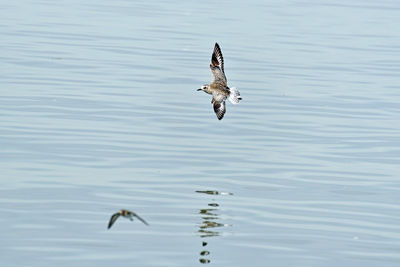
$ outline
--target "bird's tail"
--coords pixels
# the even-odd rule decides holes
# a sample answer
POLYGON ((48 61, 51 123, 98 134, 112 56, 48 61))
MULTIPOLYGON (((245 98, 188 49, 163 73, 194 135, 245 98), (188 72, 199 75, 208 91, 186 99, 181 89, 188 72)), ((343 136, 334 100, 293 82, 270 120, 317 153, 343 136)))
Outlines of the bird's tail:
POLYGON ((240 97, 240 93, 237 88, 233 87, 231 88, 229 88, 230 93, 228 98, 231 103, 234 104, 238 104, 241 99, 242 101, 241 95, 240 97))

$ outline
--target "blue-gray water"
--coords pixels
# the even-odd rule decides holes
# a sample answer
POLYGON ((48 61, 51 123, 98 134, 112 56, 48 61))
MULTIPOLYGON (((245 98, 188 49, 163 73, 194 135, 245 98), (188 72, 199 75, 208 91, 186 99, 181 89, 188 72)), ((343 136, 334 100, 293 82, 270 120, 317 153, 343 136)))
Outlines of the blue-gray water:
POLYGON ((400 6, 399 1, 246 1, 239 3, 228 1, 20 1, 6 1, 0 4, 1 65, 0 82, 0 257, 2 266, 196 266, 206 263, 215 266, 400 266, 400 35, 398 30, 400 6), (210 80, 210 57, 215 41, 220 43, 225 59, 225 70, 229 85, 238 87, 244 100, 238 105, 228 103, 225 119, 218 121, 211 107, 210 96, 194 90, 210 80), (122 208, 133 210, 149 222, 150 226, 120 218, 110 230, 106 229, 110 215, 122 208))

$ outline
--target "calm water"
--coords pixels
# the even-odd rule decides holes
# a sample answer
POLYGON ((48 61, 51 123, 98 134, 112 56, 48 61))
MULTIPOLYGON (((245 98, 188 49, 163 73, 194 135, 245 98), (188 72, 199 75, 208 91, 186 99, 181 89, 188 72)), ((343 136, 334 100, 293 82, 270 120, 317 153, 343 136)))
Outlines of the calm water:
POLYGON ((0 108, 0 210, 1 266, 199 266, 203 263, 216 266, 400 266, 400 84, 400 35, 398 30, 400 5, 397 1, 246 1, 240 4, 229 1, 36 1, 6 1, 1 3, 0 30, 1 39, 0 108), (240 105, 227 104, 227 113, 222 121, 217 120, 210 104, 210 96, 194 90, 210 80, 209 60, 216 40, 220 44, 225 57, 225 70, 230 85, 238 87, 243 97, 240 105), (148 227, 138 221, 118 220, 110 230, 106 229, 110 215, 122 208, 133 210, 150 223, 148 227))

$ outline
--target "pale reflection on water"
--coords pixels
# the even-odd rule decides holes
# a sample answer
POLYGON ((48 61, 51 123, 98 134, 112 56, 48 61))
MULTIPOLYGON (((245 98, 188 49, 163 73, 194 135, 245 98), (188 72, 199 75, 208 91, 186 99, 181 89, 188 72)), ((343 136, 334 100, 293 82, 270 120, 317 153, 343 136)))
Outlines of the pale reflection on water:
MULTIPOLYGON (((200 257, 199 261, 204 264, 207 264, 211 262, 210 257, 210 251, 206 250, 206 246, 210 243, 209 238, 212 237, 219 236, 221 231, 222 231, 221 227, 226 227, 231 226, 220 222, 218 214, 219 212, 219 204, 213 201, 217 201, 212 199, 213 202, 207 204, 208 207, 204 209, 200 209, 200 212, 202 221, 199 227, 198 233, 200 237, 207 241, 202 241, 202 250, 200 253, 200 257)), ((198 190, 197 193, 212 195, 234 195, 231 193, 221 193, 217 191, 213 190, 198 190)))

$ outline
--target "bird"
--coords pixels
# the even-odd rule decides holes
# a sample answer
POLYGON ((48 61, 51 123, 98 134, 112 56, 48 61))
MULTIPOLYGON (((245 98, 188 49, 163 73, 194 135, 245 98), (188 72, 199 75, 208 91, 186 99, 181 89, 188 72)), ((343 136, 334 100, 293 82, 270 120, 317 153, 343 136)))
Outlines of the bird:
POLYGON ((227 80, 224 71, 224 61, 221 49, 218 43, 215 43, 214 49, 212 54, 210 67, 212 75, 212 80, 210 84, 205 84, 200 88, 196 91, 203 91, 208 94, 212 94, 212 99, 211 103, 213 106, 214 111, 218 119, 221 120, 224 116, 226 109, 225 100, 228 99, 233 104, 238 104, 242 99, 238 90, 234 87, 229 88, 227 85, 227 80))
POLYGON ((141 221, 146 225, 149 225, 145 220, 140 217, 135 213, 131 211, 122 209, 120 211, 112 215, 109 222, 108 227, 108 229, 110 229, 116 220, 121 216, 129 219, 132 221, 133 221, 133 217, 135 217, 141 221))

